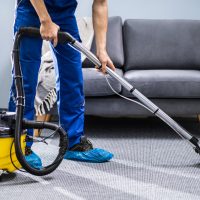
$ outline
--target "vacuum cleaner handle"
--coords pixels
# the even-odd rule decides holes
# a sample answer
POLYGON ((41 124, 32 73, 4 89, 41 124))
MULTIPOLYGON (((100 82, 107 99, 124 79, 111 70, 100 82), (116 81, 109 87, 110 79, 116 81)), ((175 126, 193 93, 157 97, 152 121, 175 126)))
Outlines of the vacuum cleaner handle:
MULTIPOLYGON (((67 32, 58 31, 58 43, 63 44, 71 44, 76 49, 81 52, 94 64, 100 69, 102 67, 101 63, 97 57, 89 50, 75 39, 72 35, 67 32)), ((40 30, 39 28, 31 27, 23 27, 19 29, 18 34, 18 35, 23 36, 25 35, 31 37, 41 37, 40 30)), ((108 67, 106 69, 110 71, 108 67)))
MULTIPOLYGON (((19 29, 18 34, 21 34, 22 36, 26 35, 24 36, 35 37, 41 37, 40 30, 39 28, 31 27, 23 27, 19 29)), ((68 33, 66 32, 58 31, 58 43, 62 44, 71 43, 73 44, 76 40, 75 38, 68 33)))
MULTIPOLYGON (((75 39, 72 35, 67 32, 58 31, 58 43, 63 44, 67 44, 67 43, 72 45, 76 49, 81 52, 94 64, 100 69, 102 67, 101 63, 97 57, 89 50, 75 39)), ((39 28, 31 27, 23 27, 21 28, 20 28, 17 34, 21 36, 25 36, 24 35, 31 37, 41 37, 40 30, 39 28)), ((107 70, 109 70, 107 66, 107 70)))

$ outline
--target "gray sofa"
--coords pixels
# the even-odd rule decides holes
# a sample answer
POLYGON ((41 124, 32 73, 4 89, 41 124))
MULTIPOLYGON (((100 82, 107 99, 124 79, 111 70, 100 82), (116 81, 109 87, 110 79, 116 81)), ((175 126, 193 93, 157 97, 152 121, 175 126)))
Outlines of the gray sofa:
MULTIPOLYGON (((117 69, 117 73, 122 76, 135 86, 138 90, 148 97, 170 115, 177 116, 181 116, 196 115, 200 113, 200 21, 194 20, 151 20, 129 19, 124 21, 119 17, 111 17, 109 20, 109 26, 107 36, 107 50, 117 69)), ((152 113, 137 105, 123 99, 114 94, 107 84, 104 76, 95 70, 93 64, 86 60, 83 64, 84 86, 86 101, 86 115, 90 115, 106 117, 122 117, 145 116, 150 116, 152 113)), ((116 91, 128 97, 133 97, 129 93, 114 80, 109 78, 112 85, 116 91)), ((95 45, 93 41, 92 47, 92 51, 95 52, 95 45)))

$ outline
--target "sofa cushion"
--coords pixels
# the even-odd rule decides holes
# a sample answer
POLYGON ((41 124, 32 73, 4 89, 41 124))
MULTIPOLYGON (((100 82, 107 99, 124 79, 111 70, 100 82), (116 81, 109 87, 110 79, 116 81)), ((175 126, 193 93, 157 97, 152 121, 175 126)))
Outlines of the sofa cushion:
MULTIPOLYGON (((200 96, 200 71, 196 70, 130 70, 124 74, 125 79, 127 80, 136 88, 146 96, 152 98, 199 98, 200 96)), ((124 89, 126 88, 122 88, 122 93, 126 96, 132 97, 133 96, 124 89)))
MULTIPOLYGON (((92 68, 83 68, 84 87, 84 90, 85 96, 106 96, 113 95, 114 93, 110 88, 108 85, 103 73, 97 71, 96 69, 92 68)), ((105 76, 107 76, 109 81, 112 86, 117 92, 121 92, 121 85, 115 80, 108 75, 105 76)), ((123 73, 121 69, 116 69, 116 71, 118 75, 123 76, 123 73)))
MULTIPOLYGON (((113 62, 117 68, 121 68, 124 64, 124 52, 123 48, 122 29, 122 21, 121 17, 110 17, 108 23, 107 42, 107 51, 113 62)), ((87 67, 86 68, 90 67, 94 67, 94 64, 87 59, 86 59, 83 64, 83 67, 87 67)), ((91 51, 94 53, 96 53, 95 37, 94 39, 91 47, 91 51)))
POLYGON ((133 69, 200 69, 200 21, 196 20, 139 20, 131 19, 125 21, 124 28, 124 45, 126 65, 126 70, 133 69))

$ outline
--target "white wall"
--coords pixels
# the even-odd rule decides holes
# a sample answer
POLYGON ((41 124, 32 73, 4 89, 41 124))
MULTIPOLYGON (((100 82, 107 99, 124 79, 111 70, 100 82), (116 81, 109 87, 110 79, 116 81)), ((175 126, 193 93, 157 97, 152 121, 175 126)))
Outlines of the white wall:
MULTIPOLYGON (((121 16, 125 19, 130 18, 147 18, 158 19, 156 18, 165 19, 200 19, 200 1, 198 0, 109 0, 109 15, 112 16, 121 16)), ((77 15, 82 16, 87 15, 91 15, 91 11, 90 7, 91 7, 93 1, 91 0, 78 0, 79 4, 77 15)))
POLYGON ((11 78, 10 73, 11 75, 11 63, 10 59, 12 46, 12 26, 13 22, 14 4, 14 0, 9 0, 7 1, 1 1, 0 8, 0 108, 6 108, 7 106, 8 97, 11 78))
MULTIPOLYGON (((125 19, 130 18, 151 18, 158 19, 156 18, 165 19, 200 19, 200 0, 109 0, 109 16, 121 16, 125 19)), ((0 7, 0 62, 0 108, 6 108, 8 99, 9 90, 11 79, 10 73, 11 69, 10 58, 10 54, 12 47, 12 28, 14 8, 14 4, 15 0, 11 0, 5 1, 2 0, 0 7)), ((77 16, 91 16, 91 7, 93 0, 78 0, 79 4, 77 11, 77 16)))

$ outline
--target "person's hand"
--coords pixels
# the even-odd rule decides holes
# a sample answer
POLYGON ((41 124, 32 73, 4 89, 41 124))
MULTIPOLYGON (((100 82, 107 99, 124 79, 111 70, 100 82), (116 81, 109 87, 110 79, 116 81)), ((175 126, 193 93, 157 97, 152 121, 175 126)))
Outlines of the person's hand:
POLYGON ((50 20, 44 22, 42 22, 40 28, 40 33, 42 37, 43 40, 52 41, 55 48, 56 45, 57 47, 58 39, 58 32, 60 28, 59 26, 54 23, 50 20))
MULTIPOLYGON (((105 74, 106 72, 106 66, 107 66, 113 70, 114 71, 115 71, 115 67, 112 61, 105 50, 99 52, 98 51, 97 56, 102 65, 101 71, 105 74)), ((98 68, 97 66, 96 68, 98 68)))

